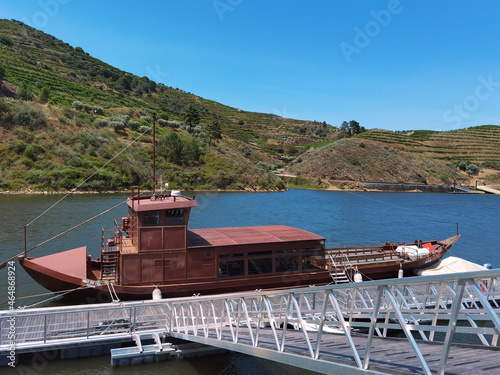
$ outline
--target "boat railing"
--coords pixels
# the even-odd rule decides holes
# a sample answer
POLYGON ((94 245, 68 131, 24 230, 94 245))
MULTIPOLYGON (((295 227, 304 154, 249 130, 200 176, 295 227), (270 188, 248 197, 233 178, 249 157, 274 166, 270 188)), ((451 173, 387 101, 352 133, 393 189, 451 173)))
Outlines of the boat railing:
POLYGON ((346 282, 350 281, 348 277, 345 272, 345 270, 352 267, 352 265, 347 254, 341 252, 336 254, 327 254, 327 258, 328 270, 330 275, 335 283, 342 281, 346 282))

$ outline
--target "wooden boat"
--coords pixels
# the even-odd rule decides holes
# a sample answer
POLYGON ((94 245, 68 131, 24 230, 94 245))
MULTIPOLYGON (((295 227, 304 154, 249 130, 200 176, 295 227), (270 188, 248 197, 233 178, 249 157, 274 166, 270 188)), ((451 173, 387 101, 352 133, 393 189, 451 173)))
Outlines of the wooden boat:
MULTIPOLYGON (((19 256, 19 262, 31 277, 47 289, 88 303, 150 298, 188 296, 195 294, 214 294, 261 289, 284 288, 306 285, 318 285, 341 281, 341 276, 353 280, 355 270, 360 271, 366 279, 397 277, 400 267, 407 273, 435 262, 442 257, 458 238, 458 235, 442 242, 430 241, 422 244, 431 250, 424 256, 411 257, 397 252, 397 245, 388 244, 378 247, 325 249, 325 237, 299 229, 282 225, 188 230, 188 225, 191 209, 197 206, 197 201, 173 189, 170 193, 157 195, 153 186, 152 194, 146 197, 132 191, 132 196, 127 200, 128 216, 115 221, 111 229, 102 231, 102 241, 101 256, 93 260, 87 253, 86 246, 38 258, 27 257, 26 251, 19 256)), ((153 130, 153 155, 156 144, 153 130)), ((155 170, 153 157, 153 181, 155 181, 155 170)))
POLYGON ((154 196, 143 196, 135 194, 127 200, 128 215, 119 221, 115 220, 113 230, 103 230, 101 256, 92 260, 84 247, 74 249, 38 258, 20 257, 19 261, 24 268, 39 284, 56 293, 72 290, 68 296, 82 298, 89 302, 98 302, 111 300, 150 299, 156 286, 164 297, 189 296, 195 294, 213 294, 260 289, 281 288, 324 284, 345 279, 353 281, 356 270, 360 272, 364 280, 397 277, 400 269, 407 275, 413 274, 414 270, 426 267, 438 261, 458 239, 458 235, 443 241, 416 242, 402 246, 406 249, 419 248, 429 250, 424 254, 412 254, 401 251, 402 245, 388 243, 380 246, 325 248, 325 238, 306 231, 282 225, 188 230, 188 223, 191 209, 197 206, 196 200, 182 195, 174 190, 169 194, 154 196))

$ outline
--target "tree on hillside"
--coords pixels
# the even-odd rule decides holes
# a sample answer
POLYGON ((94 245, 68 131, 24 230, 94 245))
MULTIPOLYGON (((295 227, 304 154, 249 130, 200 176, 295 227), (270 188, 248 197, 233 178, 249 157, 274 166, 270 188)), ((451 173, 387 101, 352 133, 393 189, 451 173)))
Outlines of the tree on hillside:
POLYGON ((351 122, 343 121, 343 122, 340 128, 343 132, 344 133, 344 137, 350 137, 354 135, 362 133, 366 131, 366 129, 360 125, 357 121, 353 120, 349 121, 351 122))
POLYGON ((24 81, 19 88, 17 92, 17 97, 22 100, 29 101, 31 101, 33 98, 33 93, 29 85, 26 81, 24 81))
POLYGON ((5 70, 3 66, 1 64, 0 67, 0 86, 2 82, 5 78, 5 70))
POLYGON ((357 121, 353 120, 352 119, 349 123, 349 127, 351 130, 353 134, 359 134, 360 132, 360 125, 357 121))
POLYGON ((48 87, 44 86, 43 88, 42 86, 41 92, 39 97, 39 101, 42 103, 47 103, 50 98, 50 91, 48 87))
POLYGON ((195 105, 191 103, 185 108, 184 113, 185 122, 187 126, 189 126, 198 125, 200 121, 200 117, 198 109, 195 105))
POLYGON ((209 137, 209 145, 211 144, 211 140, 213 139, 217 141, 217 140, 222 139, 222 135, 220 123, 216 120, 213 120, 208 124, 206 129, 209 137))
POLYGON ((4 113, 8 113, 9 111, 9 107, 8 105, 3 98, 0 98, 0 115, 1 117, 4 113))
POLYGON ((165 138, 161 139, 158 145, 158 153, 163 156, 164 156, 167 161, 177 164, 181 164, 183 147, 182 142, 179 136, 174 132, 170 132, 165 138))
POLYGON ((349 123, 347 121, 343 121, 340 127, 340 128, 343 132, 344 133, 344 137, 348 137, 350 135, 349 128, 349 123))

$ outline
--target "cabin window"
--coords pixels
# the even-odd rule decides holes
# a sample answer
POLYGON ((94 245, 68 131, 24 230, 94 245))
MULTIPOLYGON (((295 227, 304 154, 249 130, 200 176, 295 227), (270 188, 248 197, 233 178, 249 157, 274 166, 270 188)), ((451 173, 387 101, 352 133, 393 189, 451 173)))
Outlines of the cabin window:
POLYGON ((147 212, 143 213, 143 225, 148 226, 150 226, 159 225, 160 221, 160 218, 159 211, 150 211, 152 212, 147 212))
POLYGON ((302 271, 316 271, 324 269, 325 264, 324 255, 324 251, 320 248, 315 248, 311 249, 302 249, 301 253, 302 257, 301 263, 302 271))
POLYGON ((176 224, 183 224, 184 220, 184 209, 173 209, 169 210, 165 210, 165 224, 171 224, 169 225, 176 224))
POLYGON ((244 262, 244 253, 230 253, 228 254, 220 254, 218 258, 218 276, 222 278, 225 277, 241 277, 245 275, 244 262))
POLYGON ((280 273, 297 272, 299 269, 299 253, 297 249, 291 250, 280 250, 276 252, 275 265, 275 272, 280 273))
POLYGON ((248 253, 248 261, 247 259, 248 267, 248 275, 268 274, 273 273, 272 251, 261 251, 257 252, 252 252, 248 253))

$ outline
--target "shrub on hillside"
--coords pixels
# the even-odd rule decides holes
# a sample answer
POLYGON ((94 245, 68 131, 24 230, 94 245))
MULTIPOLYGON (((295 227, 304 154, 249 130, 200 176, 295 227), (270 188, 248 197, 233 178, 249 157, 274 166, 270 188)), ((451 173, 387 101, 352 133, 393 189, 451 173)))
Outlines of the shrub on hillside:
POLYGON ((8 104, 5 100, 6 99, 0 98, 0 116, 6 113, 9 113, 10 108, 8 104))
POLYGON ((115 131, 116 132, 123 131, 126 127, 125 123, 120 121, 112 121, 110 124, 110 125, 115 131))
POLYGON ((20 140, 12 140, 14 141, 10 141, 8 145, 9 150, 13 151, 14 152, 19 155, 23 153, 27 146, 27 144, 20 140))
POLYGON ((116 115, 110 116, 110 120, 111 122, 115 121, 122 122, 125 124, 127 124, 130 118, 130 116, 121 114, 123 115, 116 115))
POLYGON ((72 104, 73 109, 78 110, 76 111, 80 111, 84 109, 84 103, 80 101, 74 101, 72 104))
POLYGON ((152 128, 148 126, 142 125, 144 126, 140 126, 139 131, 140 133, 144 134, 148 134, 152 133, 152 128))
POLYGON ((108 124, 107 120, 99 118, 98 118, 94 120, 94 126, 100 128, 108 126, 108 124))
POLYGON ((97 106, 93 106, 92 109, 93 113, 97 115, 104 115, 105 111, 103 107, 97 106))
POLYGON ((140 126, 140 122, 136 120, 130 120, 127 124, 128 127, 132 130, 136 131, 138 130, 140 126))
POLYGON ((9 115, 9 120, 16 125, 24 126, 32 130, 46 125, 46 121, 44 112, 39 105, 31 105, 25 102, 21 102, 14 106, 9 115))
POLYGON ((167 121, 166 127, 167 126, 171 128, 180 128, 182 124, 182 123, 178 121, 167 121))
POLYGON ((157 124, 162 127, 164 127, 168 126, 169 121, 162 119, 158 119, 157 124))

